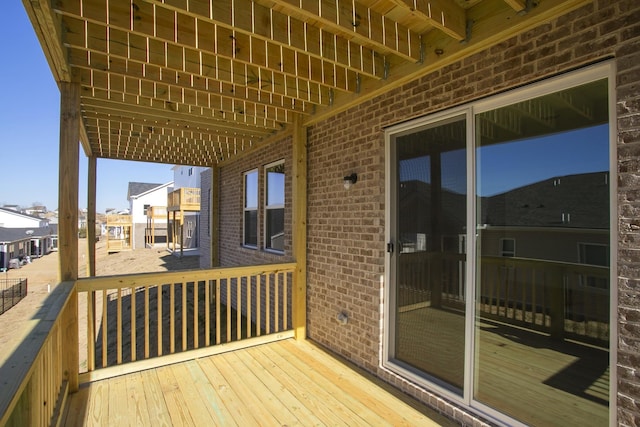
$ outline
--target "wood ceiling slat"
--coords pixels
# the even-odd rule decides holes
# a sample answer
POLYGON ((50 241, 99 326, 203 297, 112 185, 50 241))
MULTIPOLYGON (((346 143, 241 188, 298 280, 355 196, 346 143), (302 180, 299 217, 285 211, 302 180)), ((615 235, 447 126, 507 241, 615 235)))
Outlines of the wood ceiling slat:
MULTIPOLYGON (((310 84, 298 81, 297 67, 285 76, 277 76, 282 72, 264 67, 255 67, 250 57, 248 61, 239 61, 237 52, 245 50, 250 53, 250 47, 239 44, 234 35, 230 35, 232 48, 229 55, 222 55, 219 51, 216 58, 230 61, 227 70, 221 70, 218 63, 219 78, 235 84, 246 85, 260 85, 260 89, 303 99, 319 104, 321 99, 326 99, 328 93, 331 88, 347 91, 351 90, 347 85, 340 87, 335 85, 336 80, 332 78, 331 86, 325 83, 330 81, 322 77, 310 84), (292 86, 269 85, 276 79, 281 82, 292 81, 292 86), (304 93, 298 92, 301 86, 309 87, 308 91, 304 93), (257 75, 265 75, 267 79, 255 81, 257 75), (249 69, 254 71, 250 74, 245 73, 249 69)), ((148 50, 149 62, 176 71, 186 71, 185 60, 185 52, 189 48, 154 39, 149 39, 148 50)), ((121 57, 110 51, 109 58, 101 52, 107 52, 107 48, 89 52, 100 57, 104 68, 108 64, 113 64, 108 68, 113 71, 116 57, 123 64, 122 60, 139 61, 141 55, 129 54, 125 57, 121 57)), ((106 36, 107 28, 96 24, 88 28, 84 40, 90 40, 99 39, 106 36)), ((63 20, 65 24, 74 35, 78 32, 85 31, 84 26, 78 25, 79 20, 65 16, 63 20)), ((86 49, 87 43, 80 41, 84 38, 78 35, 68 40, 71 49, 86 49)), ((144 47, 129 43, 129 52, 137 50, 147 52, 146 42, 144 47)), ((191 69, 199 70, 201 63, 191 64, 191 69)), ((128 64, 120 72, 126 73, 132 69, 128 64)), ((194 50, 191 58, 199 58, 194 50)))
POLYGON ((390 0, 402 7, 407 14, 411 14, 422 20, 427 22, 442 31, 449 36, 457 40, 463 40, 466 35, 466 20, 465 11, 453 1, 449 0, 390 0))
MULTIPOLYGON (((236 100, 246 100, 260 104, 264 104, 264 111, 278 112, 277 117, 272 118, 279 121, 283 115, 279 113, 280 109, 296 110, 304 113, 303 109, 310 110, 309 106, 302 102, 294 102, 292 97, 271 96, 263 91, 252 88, 246 88, 242 93, 242 87, 224 84, 213 80, 204 86, 211 100, 211 105, 230 105, 220 101, 220 98, 230 98, 232 103, 236 100)), ((152 66, 146 66, 144 72, 127 76, 127 93, 135 93, 154 98, 163 98, 168 99, 169 93, 168 89, 169 85, 160 82, 160 69, 152 66)), ((101 88, 109 89, 109 83, 104 83, 105 77, 100 74, 106 73, 113 79, 119 79, 118 74, 106 71, 99 65, 104 63, 89 65, 84 51, 75 51, 76 58, 71 60, 76 66, 91 72, 80 72, 83 84, 90 84, 96 76, 97 80, 94 84, 102 83, 101 88)), ((194 82, 177 81, 172 84, 187 89, 194 89, 194 82)), ((112 62, 113 67, 123 67, 123 65, 112 62)), ((255 111, 261 111, 257 107, 255 111)))
POLYGON ((303 0, 293 3, 288 0, 261 0, 260 3, 279 12, 299 19, 306 22, 312 22, 331 33, 338 34, 363 46, 387 55, 392 54, 413 62, 420 60, 420 35, 368 8, 354 7, 355 3, 351 1, 336 0, 303 0), (316 2, 320 2, 319 6, 315 6, 316 2))
MULTIPOLYGON (((122 116, 125 112, 127 116, 122 118, 125 122, 134 119, 138 119, 151 121, 155 120, 160 124, 169 122, 178 123, 178 125, 191 124, 205 129, 209 129, 213 132, 234 132, 252 137, 262 137, 278 129, 270 129, 258 126, 254 126, 244 123, 230 123, 220 114, 215 117, 204 116, 194 118, 190 113, 179 111, 169 111, 165 108, 161 108, 151 105, 138 105, 132 106, 123 104, 117 101, 83 97, 83 109, 91 108, 106 111, 114 116, 122 116)), ((212 114, 216 114, 212 110, 208 110, 212 114)))
MULTIPOLYGON (((210 21, 209 16, 200 15, 189 10, 176 11, 166 8, 170 6, 161 2, 152 3, 140 1, 131 6, 130 1, 120 0, 110 0, 109 7, 110 11, 109 22, 97 21, 121 31, 139 31, 151 37, 159 37, 167 41, 198 49, 203 49, 214 52, 215 41, 227 40, 221 28, 238 38, 240 33, 251 40, 250 44, 255 44, 259 41, 275 43, 271 33, 281 33, 288 35, 290 28, 272 28, 271 20, 264 17, 273 15, 271 11, 256 4, 254 9, 262 12, 260 18, 253 17, 253 22, 269 22, 269 28, 264 28, 260 25, 249 25, 257 33, 244 32, 232 27, 223 19, 222 26, 210 21), (156 28, 148 22, 156 23, 156 28), (186 35, 191 30, 193 35, 186 35)), ((383 78, 382 57, 374 52, 353 44, 348 44, 352 53, 360 56, 358 61, 351 63, 341 61, 346 56, 338 54, 329 46, 322 50, 319 43, 319 30, 300 22, 301 27, 312 34, 308 37, 294 38, 294 41, 309 39, 312 43, 302 44, 294 51, 292 45, 280 46, 295 53, 315 56, 323 62, 330 62, 340 69, 338 73, 343 73, 344 67, 354 74, 359 73, 369 77, 383 78)), ((66 15, 80 17, 70 13, 65 3, 58 5, 60 12, 66 15)), ((223 48, 230 43, 219 43, 219 47, 223 48)), ((144 48, 144 44, 138 44, 138 48, 144 48)), ((226 56, 233 54, 228 50, 226 56)), ((222 11, 216 16, 223 16, 222 11)), ((201 10, 196 6, 193 10, 201 10)))

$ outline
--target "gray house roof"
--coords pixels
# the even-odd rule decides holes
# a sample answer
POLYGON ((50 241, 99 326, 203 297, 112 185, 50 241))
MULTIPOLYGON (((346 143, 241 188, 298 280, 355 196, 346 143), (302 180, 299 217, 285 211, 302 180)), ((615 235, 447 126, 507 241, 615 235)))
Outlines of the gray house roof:
POLYGON ((165 184, 151 183, 129 182, 128 187, 127 200, 131 200, 131 197, 139 195, 160 186, 165 184))
POLYGON ((31 239, 32 238, 44 237, 48 236, 55 235, 55 231, 51 227, 27 228, 8 228, 0 227, 0 243, 8 243, 31 239))

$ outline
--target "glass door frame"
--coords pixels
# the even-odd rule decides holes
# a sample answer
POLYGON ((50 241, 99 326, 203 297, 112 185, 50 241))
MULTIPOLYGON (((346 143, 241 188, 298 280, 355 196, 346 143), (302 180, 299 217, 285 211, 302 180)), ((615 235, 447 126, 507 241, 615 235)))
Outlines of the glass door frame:
POLYGON ((416 132, 423 126, 466 115, 467 125, 466 159, 467 173, 467 221, 466 260, 465 367, 463 392, 462 396, 448 388, 431 381, 426 377, 406 369, 393 362, 394 347, 395 296, 392 290, 397 272, 394 260, 398 260, 396 249, 385 252, 385 271, 383 295, 382 350, 380 366, 428 390, 448 398, 464 406, 472 412, 506 425, 521 425, 518 421, 474 399, 473 394, 475 366, 476 266, 477 245, 476 220, 476 165, 475 146, 476 132, 475 119, 477 114, 525 100, 557 92, 572 87, 608 78, 609 144, 609 170, 612 176, 609 183, 610 198, 609 202, 610 216, 609 242, 610 246, 609 357, 609 425, 616 425, 617 407, 616 403, 617 387, 617 303, 618 298, 617 273, 618 214, 617 201, 617 179, 613 179, 617 170, 617 152, 616 73, 614 61, 609 60, 558 76, 554 77, 481 100, 399 124, 385 129, 385 243, 396 246, 398 225, 393 211, 397 205, 397 194, 393 190, 398 178, 395 139, 403 135, 416 132))

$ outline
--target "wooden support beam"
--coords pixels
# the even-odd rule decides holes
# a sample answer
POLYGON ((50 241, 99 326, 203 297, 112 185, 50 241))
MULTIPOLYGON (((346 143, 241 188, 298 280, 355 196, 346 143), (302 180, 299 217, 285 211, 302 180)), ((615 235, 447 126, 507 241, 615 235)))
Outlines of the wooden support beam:
POLYGON ((276 11, 300 20, 304 22, 309 22, 339 36, 385 55, 394 55, 411 62, 419 61, 420 57, 420 35, 370 8, 364 6, 355 2, 323 1, 311 2, 284 0, 271 0, 267 2, 273 4, 272 9, 276 11))
POLYGON ((504 0, 508 5, 516 11, 518 12, 524 10, 526 7, 526 0, 504 0))
MULTIPOLYGON (((457 40, 464 40, 466 31, 465 28, 466 24, 465 11, 453 1, 449 0, 394 0, 395 3, 401 5, 407 9, 407 13, 411 13, 439 29, 449 36, 457 40)), ((520 0, 510 0, 513 1, 522 1, 520 0)))
MULTIPOLYGON (((58 205, 59 215, 58 239, 59 247, 59 282, 77 280, 78 276, 78 199, 79 177, 80 101, 80 87, 78 83, 60 82, 61 97, 60 116, 59 192, 59 201, 58 205)), ((68 318, 63 323, 65 330, 62 347, 65 354, 64 361, 70 392, 78 391, 79 358, 78 349, 78 317, 77 290, 73 289, 69 302, 70 306, 68 318)))
POLYGON ((87 205, 87 245, 88 256, 87 263, 87 276, 92 277, 96 275, 96 264, 95 266, 96 257, 96 203, 97 161, 96 156, 88 157, 88 172, 87 205))
POLYGON ((306 339, 306 318, 307 254, 307 128, 303 126, 300 117, 295 117, 293 127, 292 196, 293 211, 292 220, 293 235, 292 239, 293 253, 296 263, 292 300, 293 311, 292 316, 293 327, 295 336, 298 340, 306 339))
POLYGON ((59 282, 76 280, 78 276, 78 199, 79 177, 79 146, 80 114, 80 85, 76 83, 60 82, 61 95, 60 118, 60 145, 59 168, 59 201, 58 205, 59 213, 58 241, 59 245, 59 282))

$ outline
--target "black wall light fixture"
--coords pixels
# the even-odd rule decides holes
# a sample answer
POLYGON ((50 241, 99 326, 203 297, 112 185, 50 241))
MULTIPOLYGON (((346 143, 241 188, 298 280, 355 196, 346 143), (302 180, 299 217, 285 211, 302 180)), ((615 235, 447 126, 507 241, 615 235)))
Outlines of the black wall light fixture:
POLYGON ((353 173, 349 175, 344 177, 343 180, 344 187, 348 190, 351 186, 357 182, 357 174, 355 173, 353 173))

